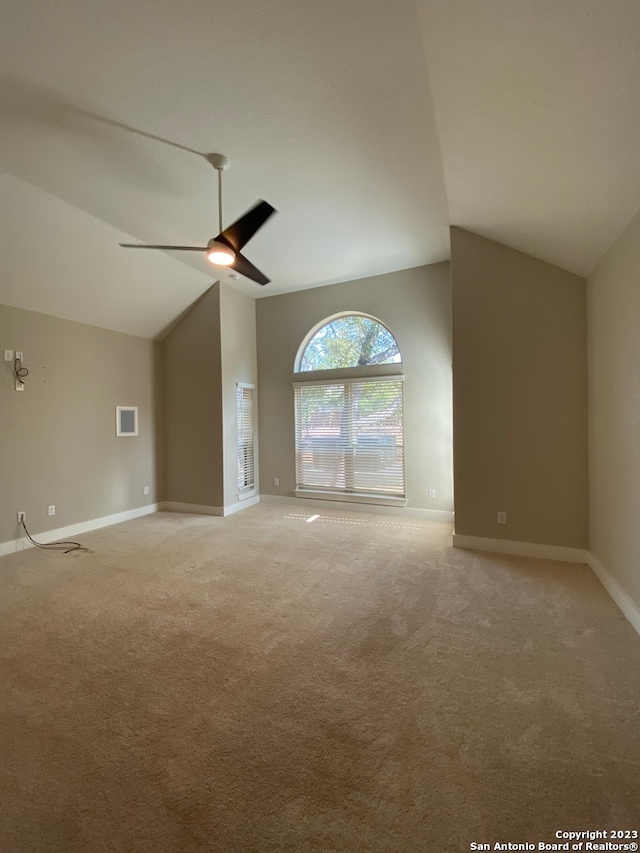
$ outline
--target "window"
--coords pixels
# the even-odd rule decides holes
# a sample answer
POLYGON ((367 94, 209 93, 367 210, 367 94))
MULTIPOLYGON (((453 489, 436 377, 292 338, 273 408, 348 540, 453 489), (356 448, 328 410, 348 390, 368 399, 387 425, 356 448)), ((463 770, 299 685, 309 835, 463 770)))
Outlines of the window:
POLYGON ((240 492, 255 489, 254 452, 254 414, 253 410, 255 386, 238 382, 237 386, 238 462, 238 488, 240 492))
POLYGON ((327 382, 295 383, 295 431, 297 488, 304 490, 339 492, 349 495, 404 497, 403 376, 392 376, 327 382))
POLYGON ((297 363, 296 372, 301 372, 394 363, 398 363, 402 360, 396 340, 389 330, 376 319, 365 315, 349 314, 331 319, 314 332, 302 350, 302 354, 297 363))

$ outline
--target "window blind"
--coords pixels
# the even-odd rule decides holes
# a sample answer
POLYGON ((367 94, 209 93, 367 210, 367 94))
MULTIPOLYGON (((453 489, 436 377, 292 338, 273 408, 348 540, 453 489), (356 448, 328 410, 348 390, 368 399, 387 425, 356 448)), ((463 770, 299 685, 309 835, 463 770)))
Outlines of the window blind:
POLYGON ((251 488, 255 487, 254 454, 254 417, 253 413, 254 387, 238 383, 237 388, 238 455, 238 490, 251 488))
POLYGON ((361 494, 383 494, 393 496, 404 496, 403 386, 402 377, 381 378, 330 382, 297 383, 294 387, 295 403, 296 478, 298 487, 361 494))

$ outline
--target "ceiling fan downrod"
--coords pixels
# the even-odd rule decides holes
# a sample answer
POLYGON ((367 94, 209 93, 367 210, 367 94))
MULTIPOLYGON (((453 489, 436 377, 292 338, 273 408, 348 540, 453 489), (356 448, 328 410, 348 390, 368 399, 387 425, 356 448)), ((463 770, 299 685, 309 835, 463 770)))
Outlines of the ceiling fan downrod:
POLYGON ((206 156, 207 161, 216 169, 218 180, 218 203, 219 225, 219 233, 221 233, 223 229, 222 220, 222 172, 226 170, 229 166, 229 161, 227 157, 221 154, 213 153, 206 156))
POLYGON ((197 246, 154 244, 138 244, 120 243, 121 247, 148 250, 203 252, 212 264, 227 267, 260 285, 266 285, 271 281, 240 252, 244 246, 276 211, 271 205, 261 199, 242 216, 224 230, 222 226, 222 172, 229 167, 229 159, 223 155, 214 152, 204 157, 218 171, 218 200, 219 232, 217 236, 210 239, 206 246, 197 246))

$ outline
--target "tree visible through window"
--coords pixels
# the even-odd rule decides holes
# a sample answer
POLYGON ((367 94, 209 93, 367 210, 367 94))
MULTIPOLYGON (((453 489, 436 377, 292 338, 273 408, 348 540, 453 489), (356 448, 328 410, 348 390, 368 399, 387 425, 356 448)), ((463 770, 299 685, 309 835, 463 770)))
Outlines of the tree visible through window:
POLYGON ((403 386, 402 377, 387 377, 324 383, 297 383, 295 389, 296 480, 298 488, 338 491, 356 494, 404 495, 403 386))
POLYGON ((398 345, 392 333, 377 319, 363 314, 346 314, 330 318, 310 332, 301 346, 296 362, 296 373, 353 368, 354 376, 294 382, 296 469, 296 485, 300 492, 340 496, 341 500, 355 500, 376 503, 404 500, 403 376, 379 375, 374 366, 403 362, 398 345))
POLYGON ((313 336, 305 348, 298 368, 300 372, 393 363, 398 363, 402 361, 396 340, 386 327, 374 319, 363 315, 348 315, 331 320, 320 328, 313 336))

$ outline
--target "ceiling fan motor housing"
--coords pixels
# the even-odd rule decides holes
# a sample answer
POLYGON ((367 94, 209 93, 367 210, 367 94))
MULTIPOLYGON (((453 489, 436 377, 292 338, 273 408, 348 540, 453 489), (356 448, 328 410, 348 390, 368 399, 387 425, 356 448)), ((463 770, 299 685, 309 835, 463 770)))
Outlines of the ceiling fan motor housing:
POLYGON ((206 156, 207 161, 216 169, 221 170, 225 170, 229 167, 229 162, 228 158, 224 155, 216 153, 213 153, 206 156))
POLYGON ((236 258, 236 253, 225 243, 215 238, 208 240, 206 253, 208 260, 215 264, 223 265, 227 266, 232 264, 236 258))
POLYGON ((232 268, 236 274, 240 274, 260 285, 266 285, 271 281, 240 252, 244 246, 276 211, 270 204, 261 200, 236 221, 223 230, 222 223, 222 172, 228 168, 229 159, 220 153, 212 153, 204 157, 218 171, 218 214, 220 233, 209 240, 206 246, 160 245, 120 243, 124 248, 150 249, 168 251, 177 251, 204 252, 209 262, 215 265, 232 268))

